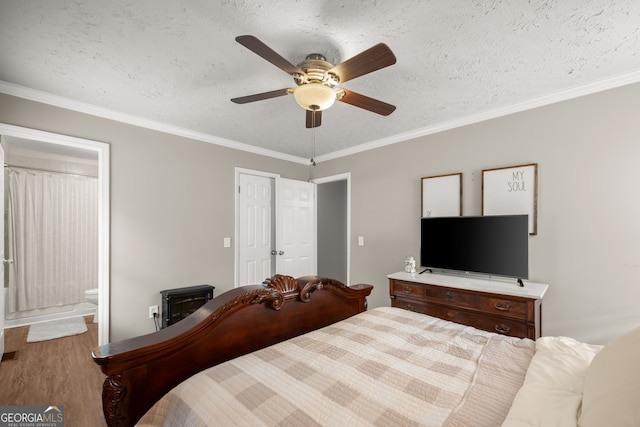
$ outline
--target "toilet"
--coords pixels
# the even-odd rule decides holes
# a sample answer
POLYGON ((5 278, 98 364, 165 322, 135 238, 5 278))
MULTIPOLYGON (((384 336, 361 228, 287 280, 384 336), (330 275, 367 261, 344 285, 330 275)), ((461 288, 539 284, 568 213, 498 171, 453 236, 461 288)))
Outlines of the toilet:
POLYGON ((89 289, 84 291, 84 300, 93 304, 98 305, 99 300, 99 296, 98 293, 99 289, 97 288, 92 288, 94 289, 89 289))

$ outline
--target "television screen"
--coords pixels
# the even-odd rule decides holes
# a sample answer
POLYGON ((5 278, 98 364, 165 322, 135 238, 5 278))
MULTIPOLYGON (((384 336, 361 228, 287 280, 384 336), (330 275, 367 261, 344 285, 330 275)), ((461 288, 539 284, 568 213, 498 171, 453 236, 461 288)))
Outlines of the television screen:
POLYGON ((528 278, 528 215, 500 215, 494 216, 459 217, 426 217, 421 219, 421 267, 464 271, 526 279, 528 278))

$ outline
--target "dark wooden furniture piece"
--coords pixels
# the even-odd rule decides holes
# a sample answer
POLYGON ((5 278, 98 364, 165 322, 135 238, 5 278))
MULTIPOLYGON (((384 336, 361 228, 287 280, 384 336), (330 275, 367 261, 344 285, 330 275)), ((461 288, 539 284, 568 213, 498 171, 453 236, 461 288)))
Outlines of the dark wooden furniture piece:
POLYGON ((372 291, 372 285, 356 285, 349 287, 336 280, 312 276, 297 278, 277 275, 260 285, 245 286, 228 291, 208 302, 191 315, 177 323, 154 333, 100 346, 93 351, 92 356, 105 375, 102 398, 104 415, 109 426, 133 426, 155 402, 183 380, 202 370, 239 356, 331 324, 366 310, 366 298, 372 291))
POLYGON ((162 305, 162 328, 169 326, 187 317, 207 302, 213 299, 214 291, 214 286, 208 285, 198 285, 194 286, 170 289, 161 291, 162 305))
POLYGON ((525 283, 525 289, 509 283, 452 278, 434 274, 419 275, 408 273, 397 273, 389 276, 391 306, 418 312, 491 332, 523 338, 537 339, 541 334, 541 322, 542 298, 548 285, 535 283, 525 283))

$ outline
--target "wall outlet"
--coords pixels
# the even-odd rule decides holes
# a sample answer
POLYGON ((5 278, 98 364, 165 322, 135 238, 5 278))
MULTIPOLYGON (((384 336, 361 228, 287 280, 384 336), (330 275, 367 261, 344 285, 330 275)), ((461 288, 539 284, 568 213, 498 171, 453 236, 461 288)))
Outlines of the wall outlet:
POLYGON ((149 318, 152 319, 154 318, 154 314, 157 315, 159 314, 159 306, 157 305, 151 305, 153 306, 149 306, 149 318))

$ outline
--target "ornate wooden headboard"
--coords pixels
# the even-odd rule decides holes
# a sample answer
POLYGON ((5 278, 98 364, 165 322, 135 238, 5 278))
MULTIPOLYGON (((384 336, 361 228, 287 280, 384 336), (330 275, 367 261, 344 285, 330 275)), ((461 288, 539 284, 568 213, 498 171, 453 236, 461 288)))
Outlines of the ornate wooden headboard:
POLYGON ((155 402, 183 380, 202 370, 239 356, 328 325, 366 310, 366 299, 373 287, 369 285, 346 286, 337 280, 312 276, 297 278, 277 275, 260 285, 245 286, 228 291, 208 302, 192 315, 169 327, 154 333, 100 346, 91 355, 106 376, 103 388, 103 409, 108 426, 133 426, 155 402))

